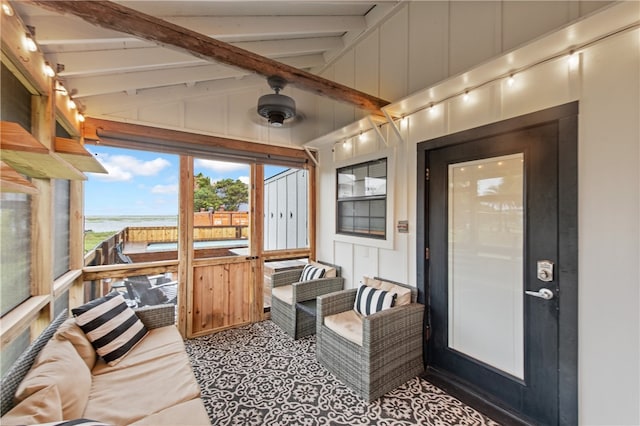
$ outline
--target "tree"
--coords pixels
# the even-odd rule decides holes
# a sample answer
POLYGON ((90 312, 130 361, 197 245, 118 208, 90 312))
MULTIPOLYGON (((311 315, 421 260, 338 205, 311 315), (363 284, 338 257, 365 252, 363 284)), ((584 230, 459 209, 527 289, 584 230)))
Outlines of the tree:
POLYGON ((216 211, 222 206, 228 211, 236 211, 241 203, 248 203, 248 186, 238 179, 223 179, 212 184, 210 178, 200 173, 194 176, 194 211, 207 210, 212 209, 216 211))
POLYGON ((236 211, 241 203, 248 203, 248 186, 238 179, 235 180, 228 178, 217 181, 213 186, 216 194, 221 200, 223 205, 227 211, 236 211))
POLYGON ((200 211, 201 209, 208 210, 211 208, 217 211, 222 204, 222 200, 218 197, 211 185, 208 186, 204 186, 197 188, 194 192, 194 211, 200 211))
POLYGON ((203 174, 202 172, 201 172, 194 176, 194 186, 195 186, 194 190, 197 190, 198 188, 209 187, 211 186, 211 179, 203 174))

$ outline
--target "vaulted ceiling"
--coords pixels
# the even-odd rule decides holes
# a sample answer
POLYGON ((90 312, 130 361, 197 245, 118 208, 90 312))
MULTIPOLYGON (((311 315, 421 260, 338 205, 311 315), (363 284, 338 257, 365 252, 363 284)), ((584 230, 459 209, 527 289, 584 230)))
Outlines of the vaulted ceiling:
MULTIPOLYGON (((24 2, 11 2, 26 25, 35 27, 35 38, 48 61, 55 65, 60 63, 58 77, 80 105, 117 104, 125 108, 128 103, 135 104, 135 96, 163 88, 171 91, 171 96, 178 98, 195 90, 221 91, 263 78, 245 67, 234 66, 209 58, 197 57, 184 50, 176 50, 175 46, 165 46, 141 37, 98 26, 72 14, 53 11, 34 3, 24 2)), ((265 57, 315 75, 365 34, 397 6, 397 1, 374 2, 370 1, 208 1, 120 1, 116 3, 265 57)))

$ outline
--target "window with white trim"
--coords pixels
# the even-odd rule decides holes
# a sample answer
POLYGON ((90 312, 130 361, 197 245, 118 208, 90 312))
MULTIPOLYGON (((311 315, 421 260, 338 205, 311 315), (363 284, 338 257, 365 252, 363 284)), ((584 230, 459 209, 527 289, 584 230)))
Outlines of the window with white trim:
POLYGON ((386 239, 387 199, 387 157, 375 160, 344 167, 337 169, 337 211, 336 230, 337 234, 353 235, 363 237, 379 239, 386 239))

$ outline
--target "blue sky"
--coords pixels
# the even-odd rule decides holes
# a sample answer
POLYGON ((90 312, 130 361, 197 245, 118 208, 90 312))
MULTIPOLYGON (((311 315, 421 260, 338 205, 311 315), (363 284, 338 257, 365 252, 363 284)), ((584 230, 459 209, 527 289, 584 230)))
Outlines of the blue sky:
MULTIPOLYGON (((179 156, 175 155, 98 146, 88 146, 86 147, 107 170, 110 174, 101 174, 87 173, 88 179, 85 183, 85 216, 143 215, 178 215, 179 156)), ((213 181, 225 178, 239 179, 245 183, 249 181, 249 165, 209 160, 195 159, 195 174, 201 172, 213 181)), ((264 175, 268 177, 280 172, 285 168, 266 166, 264 175)))

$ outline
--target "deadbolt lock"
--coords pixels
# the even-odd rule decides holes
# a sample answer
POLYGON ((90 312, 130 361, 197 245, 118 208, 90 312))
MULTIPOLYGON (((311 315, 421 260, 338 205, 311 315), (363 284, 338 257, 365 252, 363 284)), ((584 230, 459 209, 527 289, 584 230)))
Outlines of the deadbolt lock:
POLYGON ((545 282, 549 282, 553 281, 553 271, 554 263, 549 260, 538 260, 537 263, 537 278, 541 281, 545 282))

